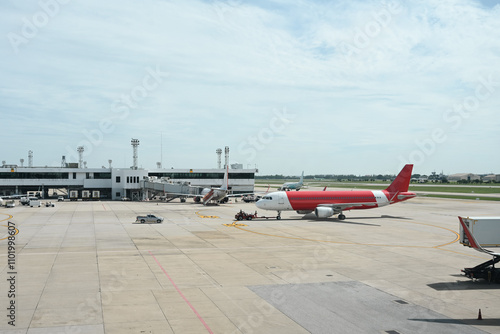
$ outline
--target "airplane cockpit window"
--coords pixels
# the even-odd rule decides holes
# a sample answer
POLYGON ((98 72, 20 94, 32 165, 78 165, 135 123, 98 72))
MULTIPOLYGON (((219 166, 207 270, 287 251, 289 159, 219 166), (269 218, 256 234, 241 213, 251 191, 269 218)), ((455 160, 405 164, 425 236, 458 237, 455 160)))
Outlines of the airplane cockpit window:
POLYGON ((265 196, 263 197, 262 198, 262 199, 267 200, 272 200, 272 197, 270 196, 265 196))

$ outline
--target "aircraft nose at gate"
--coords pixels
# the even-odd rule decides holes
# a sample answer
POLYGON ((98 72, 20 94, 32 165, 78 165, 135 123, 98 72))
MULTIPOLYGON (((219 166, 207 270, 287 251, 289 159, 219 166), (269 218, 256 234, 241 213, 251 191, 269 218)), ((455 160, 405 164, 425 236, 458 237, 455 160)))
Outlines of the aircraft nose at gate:
POLYGON ((265 206, 264 201, 261 199, 260 199, 255 203, 256 205, 259 209, 263 209, 265 206))

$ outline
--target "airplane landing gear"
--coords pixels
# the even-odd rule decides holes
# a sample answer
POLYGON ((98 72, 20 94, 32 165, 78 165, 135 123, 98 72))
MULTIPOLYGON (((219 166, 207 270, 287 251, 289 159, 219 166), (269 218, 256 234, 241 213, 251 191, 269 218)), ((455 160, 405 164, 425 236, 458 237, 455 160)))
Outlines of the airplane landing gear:
POLYGON ((276 218, 278 220, 282 219, 281 218, 281 211, 278 211, 278 214, 276 218))
POLYGON ((341 212, 338 216, 338 217, 339 220, 343 220, 347 217, 343 214, 341 212))

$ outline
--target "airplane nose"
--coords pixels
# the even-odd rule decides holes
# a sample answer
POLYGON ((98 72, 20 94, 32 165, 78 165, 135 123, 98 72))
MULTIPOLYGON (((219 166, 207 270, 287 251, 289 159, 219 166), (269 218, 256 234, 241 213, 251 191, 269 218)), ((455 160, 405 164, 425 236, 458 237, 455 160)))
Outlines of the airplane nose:
POLYGON ((255 203, 257 207, 261 209, 263 208, 263 204, 262 200, 259 200, 255 203))

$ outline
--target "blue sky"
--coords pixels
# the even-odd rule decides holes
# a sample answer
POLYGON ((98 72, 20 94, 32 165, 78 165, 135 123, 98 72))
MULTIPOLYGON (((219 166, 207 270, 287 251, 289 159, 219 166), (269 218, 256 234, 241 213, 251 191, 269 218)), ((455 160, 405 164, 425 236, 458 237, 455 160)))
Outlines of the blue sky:
POLYGON ((145 168, 154 168, 161 159, 165 168, 216 168, 215 149, 230 146, 230 162, 259 168, 261 174, 339 174, 397 173, 405 162, 415 163, 415 173, 446 172, 500 173, 500 116, 500 6, 497 1, 448 0, 411 3, 400 1, 198 1, 118 0, 102 1, 40 0, 19 2, 9 1, 0 3, 0 58, 0 107, 2 123, 0 160, 15 165, 32 150, 36 166, 59 165, 63 154, 69 162, 77 162, 76 147, 83 144, 88 167, 107 166, 110 158, 114 167, 129 167, 132 163, 131 137, 139 139, 139 165, 145 168))

